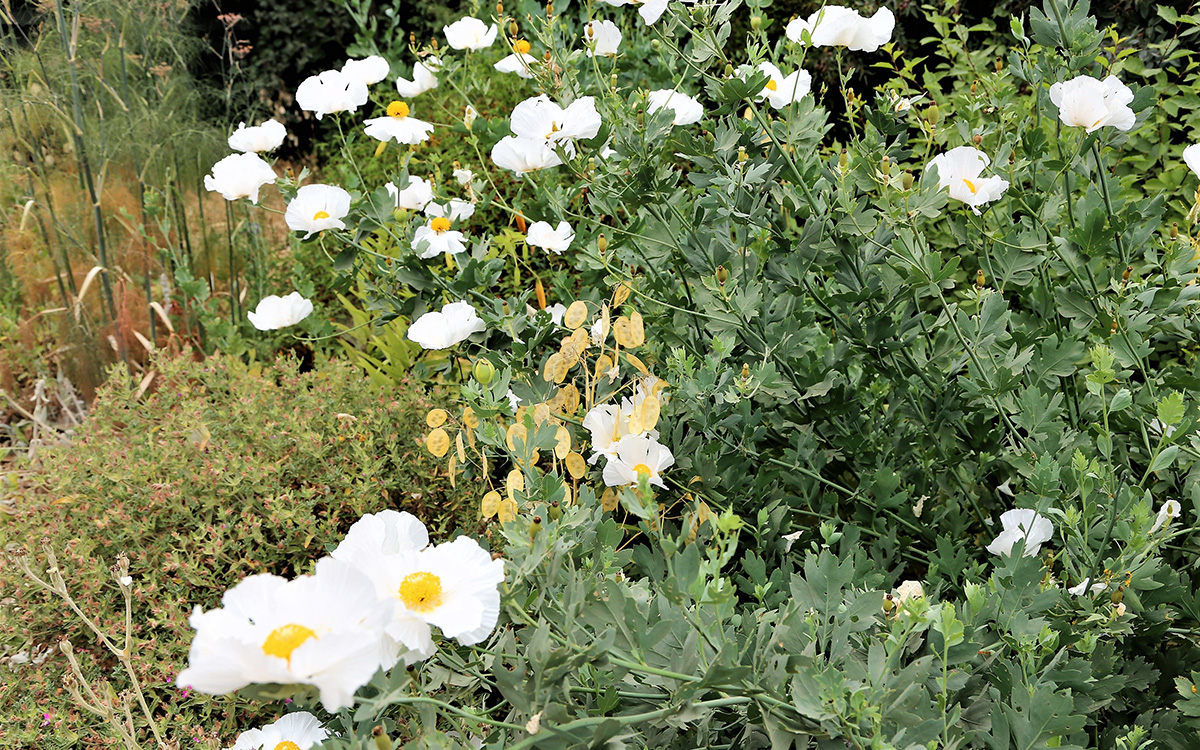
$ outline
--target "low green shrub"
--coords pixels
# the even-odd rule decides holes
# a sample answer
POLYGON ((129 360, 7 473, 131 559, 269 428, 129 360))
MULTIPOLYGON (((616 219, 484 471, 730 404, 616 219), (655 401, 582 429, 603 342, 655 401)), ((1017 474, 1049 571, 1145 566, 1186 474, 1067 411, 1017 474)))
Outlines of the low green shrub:
MULTIPOLYGON (((329 362, 306 374, 288 359, 251 367, 225 357, 203 360, 161 359, 156 391, 141 399, 127 389, 125 373, 110 379, 74 444, 46 451, 33 486, 15 500, 16 516, 0 526, 0 543, 38 551, 43 539, 56 553, 71 593, 85 612, 110 633, 121 633, 121 595, 105 570, 122 551, 131 559, 136 667, 151 704, 174 736, 201 738, 196 747, 224 747, 215 739, 229 737, 228 718, 246 702, 199 700, 173 687, 172 678, 186 661, 190 614, 194 606, 213 607, 225 589, 250 573, 290 575, 302 572, 363 513, 398 507, 420 515, 439 536, 471 522, 472 513, 447 494, 448 486, 420 448, 420 414, 441 396, 412 383, 392 392, 375 388, 347 363, 329 362)), ((54 642, 69 637, 85 668, 94 668, 121 690, 119 671, 62 603, 34 590, 10 564, 0 579, 0 655, 51 653, 42 667, 0 663, 0 715, 4 715, 4 747, 45 747, 51 740, 73 747, 103 747, 95 720, 74 708, 59 683, 66 665, 54 642)))

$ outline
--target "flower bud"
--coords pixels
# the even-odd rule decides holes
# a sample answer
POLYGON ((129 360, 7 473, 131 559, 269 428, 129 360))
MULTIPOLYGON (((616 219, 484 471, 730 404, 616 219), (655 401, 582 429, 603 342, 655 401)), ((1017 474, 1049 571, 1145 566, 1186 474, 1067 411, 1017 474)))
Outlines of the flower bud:
POLYGON ((598 253, 602 256, 605 254, 607 247, 607 241, 604 234, 602 233, 598 236, 597 243, 598 253))
POLYGON ((495 377, 495 367, 486 358, 481 358, 474 364, 473 372, 475 379, 480 383, 485 386, 489 385, 495 377))
POLYGON ((618 79, 616 73, 610 75, 610 84, 611 88, 615 89, 617 85, 618 79))
POLYGON ((515 223, 519 231, 523 234, 525 234, 527 230, 527 224, 525 219, 522 213, 518 212, 514 216, 515 223))
POLYGON ((914 183, 914 176, 911 169, 907 169, 902 178, 902 186, 904 190, 911 190, 914 183))
POLYGON ((977 146, 981 144, 983 139, 981 135, 977 134, 972 137, 973 143, 977 146))
POLYGON ((724 286, 728 278, 728 272, 723 265, 719 265, 716 272, 716 277, 720 285, 724 286))
POLYGON ((749 157, 744 147, 745 146, 739 146, 737 154, 737 159, 739 163, 743 163, 747 161, 749 157))
POLYGON ((656 51, 659 51, 661 48, 661 43, 659 39, 655 38, 651 40, 651 48, 656 51))
POLYGON ((747 363, 743 363, 741 372, 741 376, 742 380, 748 380, 750 376, 750 370, 747 363))
POLYGON ((847 150, 843 149, 840 154, 838 163, 840 170, 844 171, 848 168, 849 162, 849 156, 847 150))
POLYGON ((732 64, 727 63, 724 70, 724 74, 725 78, 732 78, 734 74, 734 70, 732 64))
POLYGON ((1172 240, 1177 239, 1178 235, 1178 226, 1177 222, 1172 224, 1170 231, 1170 237, 1172 240))
POLYGON ((931 125, 937 125, 940 120, 940 109, 936 103, 932 103, 926 110, 926 120, 931 125))
POLYGON ((884 155, 881 160, 880 169, 881 172, 885 177, 890 175, 891 169, 891 165, 890 158, 886 155, 884 155))
POLYGON ((750 23, 751 29, 756 31, 760 29, 762 25, 762 20, 761 16, 757 15, 753 15, 750 19, 750 23))
POLYGON ((539 310, 545 310, 547 306, 546 294, 543 283, 540 278, 535 280, 535 294, 537 301, 539 310))
POLYGON ((415 34, 414 32, 410 32, 409 38, 410 46, 416 46, 416 39, 415 34))
POLYGON ((374 739, 374 743, 377 750, 392 750, 392 741, 385 731, 382 725, 378 725, 373 728, 371 733, 374 739))
POLYGON ((586 34, 588 39, 591 40, 594 38, 594 32, 593 23, 589 22, 586 27, 586 34))
POLYGON ((509 24, 509 33, 511 37, 517 37, 519 32, 519 28, 515 20, 511 20, 509 24))
POLYGON ((538 534, 542 527, 542 519, 540 515, 534 515, 529 528, 529 533, 531 540, 538 534))
POLYGON ((548 18, 553 15, 553 3, 548 1, 546 9, 546 14, 548 18))
POLYGON ((438 48, 438 41, 436 37, 432 39, 431 45, 432 49, 436 51, 438 48))

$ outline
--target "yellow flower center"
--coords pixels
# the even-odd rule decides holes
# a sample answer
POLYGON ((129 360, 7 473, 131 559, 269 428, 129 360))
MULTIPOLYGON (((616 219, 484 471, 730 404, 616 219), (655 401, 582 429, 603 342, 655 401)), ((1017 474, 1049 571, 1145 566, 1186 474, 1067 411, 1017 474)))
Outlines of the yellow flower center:
POLYGON ((272 630, 262 645, 263 652, 267 655, 278 657, 290 661, 291 654, 301 645, 308 640, 317 637, 314 631, 302 625, 296 624, 288 624, 272 630))
POLYGON ((410 112, 410 108, 405 102, 396 100, 398 101, 393 101, 387 106, 386 115, 396 118, 404 118, 408 116, 410 112))
POLYGON ((514 51, 518 54, 528 54, 531 49, 531 44, 527 40, 521 39, 514 42, 513 47, 514 51))
POLYGON ((430 228, 434 231, 439 233, 444 232, 449 230, 451 226, 450 220, 444 217, 435 217, 430 223, 430 228))
POLYGON ((975 183, 968 179, 963 178, 963 181, 973 196, 979 190, 975 183))
POLYGON ((314 214, 313 219, 315 221, 330 218, 330 214, 324 211, 319 211, 314 214))
POLYGON ((432 612, 443 604, 443 591, 440 578, 435 574, 423 571, 419 571, 408 575, 401 581, 397 596, 409 610, 424 613, 432 612))
POLYGON ((296 743, 289 741, 284 741, 279 743, 275 746, 274 750, 302 750, 296 743))
POLYGON ((776 81, 772 79, 766 84, 765 88, 771 91, 778 91, 778 85, 776 81))
POLYGON ((639 475, 644 475, 649 478, 653 475, 652 469, 645 464, 639 464, 634 467, 634 472, 639 475))

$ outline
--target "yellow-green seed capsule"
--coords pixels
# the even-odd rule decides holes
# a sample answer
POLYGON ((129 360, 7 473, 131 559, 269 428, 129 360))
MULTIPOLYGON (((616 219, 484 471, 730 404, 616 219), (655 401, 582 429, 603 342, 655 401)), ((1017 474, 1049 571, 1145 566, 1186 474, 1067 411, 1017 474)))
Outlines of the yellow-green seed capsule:
POLYGON ((509 33, 511 37, 516 38, 519 32, 519 28, 515 20, 511 20, 509 24, 509 33))
POLYGON ((651 40, 651 46, 653 50, 657 51, 661 49, 661 43, 659 39, 656 38, 651 40))
POLYGON ((542 528, 542 519, 540 515, 534 515, 529 528, 529 534, 531 539, 535 538, 542 528))
POLYGON ((1178 235, 1178 226, 1177 222, 1172 225, 1170 232, 1170 237, 1172 240, 1177 239, 1178 235))
POLYGON ((885 176, 889 176, 891 171, 891 163, 890 158, 886 155, 884 155, 881 160, 880 169, 881 173, 885 176))
POLYGON ((762 25, 762 17, 758 15, 755 15, 750 17, 750 25, 752 29, 756 31, 760 29, 762 25))
MULTIPOLYGON (((377 725, 372 730, 372 734, 375 746, 378 750, 392 750, 392 741, 385 731, 382 725, 377 725)), ((287 745, 292 743, 283 743, 287 745)))
POLYGON ((604 255, 606 251, 607 247, 607 241, 603 233, 598 236, 597 243, 597 247, 600 255, 604 255))
POLYGON ((839 167, 843 172, 848 168, 849 162, 849 156, 847 150, 843 149, 839 157, 839 167))
POLYGON ((474 364, 473 373, 476 380, 483 385, 489 385, 495 377, 495 367, 491 364, 489 360, 481 358, 474 364))
POLYGON ((936 103, 932 103, 926 110, 926 119, 929 124, 933 125, 937 125, 940 120, 940 109, 936 103))
POLYGON ((739 163, 743 163, 747 161, 749 157, 744 147, 739 145, 737 157, 739 163))
POLYGON ((909 190, 913 187, 914 181, 914 176, 912 170, 908 168, 902 178, 902 186, 905 191, 909 190))
POLYGON ((728 278, 728 272, 723 265, 719 265, 716 271, 716 277, 720 285, 724 286, 728 278))

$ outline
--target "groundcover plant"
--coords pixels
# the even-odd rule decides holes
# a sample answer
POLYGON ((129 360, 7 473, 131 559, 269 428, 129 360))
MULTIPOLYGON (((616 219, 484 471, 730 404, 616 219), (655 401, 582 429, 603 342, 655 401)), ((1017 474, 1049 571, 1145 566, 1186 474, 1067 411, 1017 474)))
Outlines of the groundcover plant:
POLYGON ((1200 730, 1196 517, 1200 504, 1196 394, 1198 245, 1184 226, 1164 220, 1170 201, 1191 205, 1194 177, 1183 195, 1147 194, 1143 175, 1113 176, 1130 136, 1162 106, 1153 88, 1122 79, 1122 56, 1081 4, 1055 0, 1012 20, 1010 48, 1000 57, 964 47, 949 16, 934 15, 941 61, 926 61, 922 81, 890 45, 892 11, 829 7, 787 25, 765 2, 648 2, 478 8, 392 70, 409 99, 393 101, 372 62, 320 74, 297 103, 335 121, 344 146, 376 138, 376 158, 396 161, 392 183, 344 188, 281 175, 237 194, 278 188, 289 201, 287 224, 368 289, 372 309, 414 321, 409 336, 461 384, 461 408, 428 412, 426 447, 491 522, 490 553, 472 538, 430 540, 419 519, 385 510, 363 518, 306 577, 250 577, 226 594, 222 608, 195 613, 191 659, 179 685, 215 693, 238 689, 315 713, 324 729, 295 720, 305 739, 279 740, 278 748, 620 747, 737 748, 1195 748, 1200 730), (866 94, 841 77, 847 112, 835 118, 817 102, 805 66, 822 47, 876 57, 896 78, 866 94), (414 150, 457 139, 478 158, 444 185, 409 170, 414 150), (497 298, 497 285, 525 241, 546 258, 526 292, 497 298), (474 98, 491 86, 528 86, 530 95, 510 112, 486 112, 474 98), (449 86, 461 97, 457 110, 423 111, 422 100, 449 86), (474 207, 498 209, 512 225, 471 224, 474 207))

